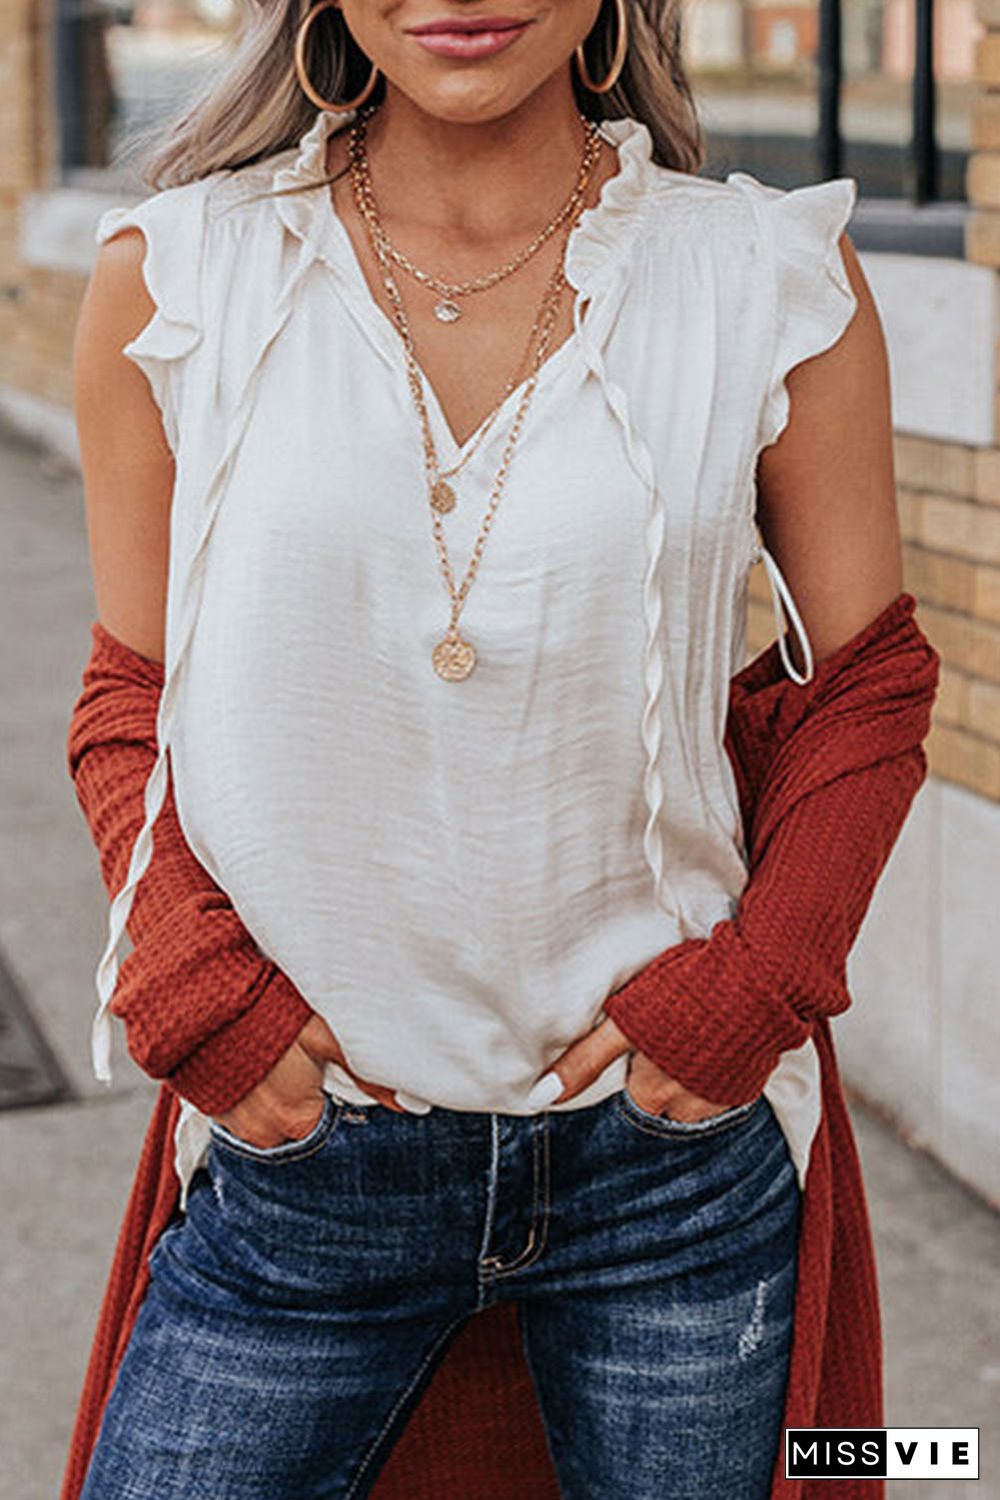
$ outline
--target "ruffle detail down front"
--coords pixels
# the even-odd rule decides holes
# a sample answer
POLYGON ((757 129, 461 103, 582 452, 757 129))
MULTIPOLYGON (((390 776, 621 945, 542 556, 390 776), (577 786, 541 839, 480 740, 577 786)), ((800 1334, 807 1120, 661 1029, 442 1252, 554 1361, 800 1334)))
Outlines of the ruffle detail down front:
POLYGON ((598 204, 582 213, 567 245, 565 264, 567 279, 577 292, 574 304, 574 331, 585 362, 600 385, 608 407, 622 432, 627 459, 644 486, 647 497, 646 552, 643 593, 646 640, 643 664, 645 703, 640 725, 645 757, 643 788, 648 813, 643 835, 644 855, 652 875, 656 902, 677 920, 681 937, 700 936, 700 929, 690 923, 677 887, 671 880, 663 836, 664 782, 661 767, 663 744, 662 700, 665 672, 660 641, 663 612, 660 571, 667 521, 651 451, 630 413, 627 392, 608 373, 603 350, 619 306, 628 289, 628 253, 652 206, 648 181, 653 141, 648 126, 637 120, 621 119, 602 122, 601 130, 618 150, 619 171, 604 183, 598 204))
MULTIPOLYGON (((260 326, 240 328, 239 349, 245 364, 229 375, 230 401, 219 426, 216 412, 199 411, 199 419, 213 430, 214 464, 204 475, 179 459, 173 509, 182 501, 199 519, 193 545, 180 556, 171 543, 170 592, 179 604, 168 611, 163 685, 157 719, 157 755, 145 786, 145 818, 133 845, 127 878, 109 906, 107 941, 96 970, 97 1006, 91 1028, 91 1056, 95 1079, 110 1084, 112 1045, 110 1008, 117 982, 120 950, 136 888, 152 859, 154 826, 164 803, 168 782, 168 752, 186 658, 198 619, 207 550, 229 470, 248 423, 263 364, 293 309, 296 288, 313 261, 305 249, 289 264, 275 241, 259 261, 282 279, 271 295, 262 294, 260 326), (198 495, 186 493, 192 483, 201 487, 198 495)), ((210 206, 223 207, 235 187, 237 200, 243 189, 239 174, 217 173, 207 178, 156 194, 128 210, 108 210, 98 225, 98 238, 107 237, 125 222, 140 224, 147 236, 146 283, 157 304, 155 315, 125 351, 143 368, 164 414, 167 436, 180 455, 181 435, 174 423, 194 355, 196 360, 205 336, 198 309, 225 305, 225 292, 242 257, 258 247, 242 244, 239 230, 209 233, 210 206)), ((218 369, 198 371, 205 406, 219 394, 218 369)), ((274 238, 269 219, 253 217, 249 233, 274 238)))

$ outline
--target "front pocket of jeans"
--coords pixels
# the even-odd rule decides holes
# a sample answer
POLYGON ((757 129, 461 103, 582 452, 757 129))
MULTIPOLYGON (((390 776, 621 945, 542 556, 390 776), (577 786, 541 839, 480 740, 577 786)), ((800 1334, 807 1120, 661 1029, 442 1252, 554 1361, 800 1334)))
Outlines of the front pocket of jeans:
POLYGON ((724 1131, 749 1119, 765 1102, 763 1094, 747 1102, 733 1106, 715 1115, 696 1121, 681 1121, 662 1114, 656 1114, 641 1107, 631 1095, 626 1084, 619 1090, 618 1105, 621 1114, 631 1125, 646 1132, 688 1138, 699 1138, 724 1131))
POLYGON ((323 1108, 318 1121, 304 1137, 285 1141, 270 1147, 259 1147, 234 1134, 213 1118, 209 1117, 209 1131, 213 1144, 225 1152, 268 1164, 279 1165, 297 1161, 318 1151, 325 1143, 336 1127, 343 1105, 325 1090, 323 1108))

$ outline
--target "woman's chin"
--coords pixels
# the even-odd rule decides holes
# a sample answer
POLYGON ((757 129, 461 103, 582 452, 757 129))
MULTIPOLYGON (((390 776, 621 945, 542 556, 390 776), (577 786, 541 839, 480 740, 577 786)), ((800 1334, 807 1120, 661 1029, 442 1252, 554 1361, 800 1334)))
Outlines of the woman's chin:
POLYGON ((465 67, 440 61, 429 78, 426 69, 413 70, 409 76, 398 81, 394 88, 414 106, 426 114, 450 124, 476 126, 502 119, 524 105, 538 87, 534 80, 526 80, 521 69, 516 72, 496 67, 465 67))

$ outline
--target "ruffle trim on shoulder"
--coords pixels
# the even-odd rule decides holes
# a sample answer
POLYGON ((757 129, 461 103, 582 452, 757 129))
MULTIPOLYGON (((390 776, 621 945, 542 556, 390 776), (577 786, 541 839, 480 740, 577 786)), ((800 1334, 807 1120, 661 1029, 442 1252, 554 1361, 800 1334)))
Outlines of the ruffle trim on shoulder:
POLYGON ((569 237, 565 259, 565 275, 575 289, 587 291, 624 256, 650 202, 657 170, 652 160, 653 143, 651 133, 645 123, 632 117, 602 120, 599 132, 616 147, 620 169, 602 185, 598 202, 582 212, 569 237))
POLYGON ((765 184, 746 172, 731 172, 726 178, 747 193, 768 237, 775 281, 774 302, 775 337, 757 437, 758 450, 775 442, 788 424, 790 408, 787 380, 790 370, 802 361, 826 351, 841 337, 858 306, 838 242, 852 215, 859 189, 855 178, 840 177, 788 190, 765 184))
POLYGON ((155 307, 152 317, 121 351, 143 371, 150 385, 164 421, 164 429, 172 451, 176 454, 179 438, 176 407, 169 368, 186 357, 202 342, 203 330, 199 299, 204 201, 203 181, 161 191, 134 205, 109 208, 99 217, 94 240, 101 245, 126 226, 141 229, 146 242, 142 276, 155 307))
MULTIPOLYGON (((337 115, 318 107, 312 124, 295 145, 275 158, 272 166, 271 185, 278 192, 311 183, 319 187, 324 181, 327 140, 331 135, 353 123, 358 111, 350 111, 337 115)), ((324 219, 332 215, 328 195, 319 191, 313 194, 298 192, 276 197, 272 200, 280 218, 291 232, 306 244, 319 244, 324 219)))

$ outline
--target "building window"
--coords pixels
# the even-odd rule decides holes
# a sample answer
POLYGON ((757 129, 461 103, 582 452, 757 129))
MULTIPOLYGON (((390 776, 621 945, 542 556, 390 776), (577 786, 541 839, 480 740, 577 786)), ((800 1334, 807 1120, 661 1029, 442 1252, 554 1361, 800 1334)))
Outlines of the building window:
POLYGON ((975 0, 731 0, 686 0, 682 21, 686 61, 709 142, 708 175, 719 176, 739 167, 785 188, 838 175, 854 175, 864 198, 921 204, 965 202, 965 166, 970 148, 975 43, 985 30, 975 15, 975 0))
POLYGON ((54 9, 59 146, 62 184, 137 189, 132 161, 139 145, 188 98, 202 92, 231 36, 237 12, 236 0, 57 0, 54 9))

